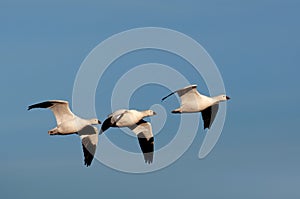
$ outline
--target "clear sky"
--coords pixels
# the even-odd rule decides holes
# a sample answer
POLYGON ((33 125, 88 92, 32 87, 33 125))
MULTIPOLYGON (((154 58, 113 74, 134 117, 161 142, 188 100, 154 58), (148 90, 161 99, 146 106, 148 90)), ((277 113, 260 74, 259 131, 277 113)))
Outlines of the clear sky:
MULTIPOLYGON (((0 198, 80 198, 84 197, 121 198, 141 197, 146 198, 206 198, 251 199, 270 198, 274 199, 289 198, 300 198, 300 137, 297 125, 300 121, 298 100, 300 100, 299 87, 299 65, 300 39, 299 14, 300 2, 296 0, 265 0, 243 1, 236 0, 188 1, 57 1, 7 1, 0 1, 0 86, 2 93, 1 101, 0 178, 0 198), (198 159, 199 146, 202 142, 206 131, 199 129, 197 136, 188 151, 178 160, 167 168, 147 174, 131 174, 119 172, 94 161, 90 168, 84 168, 80 143, 78 136, 54 137, 48 136, 47 131, 55 126, 55 120, 50 111, 35 110, 27 112, 27 106, 33 103, 49 99, 63 99, 72 101, 72 91, 77 71, 88 53, 98 44, 112 35, 133 28, 148 26, 170 28, 181 32, 193 38, 207 50, 217 65, 223 77, 227 93, 232 99, 227 105, 227 116, 223 132, 215 148, 205 159, 198 159)), ((179 58, 168 53, 148 50, 125 55, 114 63, 98 86, 96 99, 97 115, 102 122, 110 110, 104 105, 111 96, 106 96, 115 80, 121 75, 120 66, 125 71, 139 64, 154 62, 167 64, 178 68, 188 64, 179 58)), ((132 106, 143 109, 160 99, 168 91, 157 87, 145 86, 135 93, 131 102, 132 106), (147 94, 146 89, 150 89, 150 97, 144 103, 137 100, 147 94)), ((161 147, 172 138, 172 127, 177 125, 176 121, 170 121, 166 129, 157 136, 157 146, 161 147)), ((206 95, 207 90, 201 78, 193 76, 193 71, 182 69, 183 73, 191 77, 191 83, 196 83, 206 95)), ((109 131, 111 139, 123 146, 126 139, 117 128, 109 131)), ((176 98, 172 97, 164 104, 169 111, 177 106, 176 98)), ((135 150, 135 146, 130 146, 130 150, 135 150)))

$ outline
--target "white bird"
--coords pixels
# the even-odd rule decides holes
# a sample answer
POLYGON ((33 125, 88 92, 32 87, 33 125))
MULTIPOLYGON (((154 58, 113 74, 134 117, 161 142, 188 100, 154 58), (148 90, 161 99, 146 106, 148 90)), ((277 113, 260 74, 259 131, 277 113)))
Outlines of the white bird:
POLYGON ((59 100, 51 100, 31 105, 28 108, 28 110, 35 108, 49 108, 54 114, 58 126, 48 131, 48 135, 59 135, 78 134, 81 138, 84 155, 84 162, 87 167, 90 166, 95 154, 98 141, 98 129, 92 125, 102 124, 97 118, 89 119, 90 120, 83 119, 77 116, 72 113, 69 107, 69 103, 67 101, 59 100))
POLYGON ((157 114, 154 111, 150 110, 141 111, 133 110, 122 109, 116 111, 109 115, 107 119, 103 122, 100 133, 101 134, 109 128, 112 127, 127 127, 129 128, 137 135, 139 142, 140 147, 143 153, 145 162, 149 164, 153 162, 154 140, 152 132, 152 128, 150 123, 143 120, 144 117, 152 116, 157 114))
POLYGON ((180 108, 178 108, 172 111, 172 113, 187 113, 200 112, 202 113, 202 117, 204 124, 204 129, 208 128, 208 130, 211 126, 214 120, 218 110, 218 106, 219 102, 229 100, 230 98, 224 94, 213 97, 209 97, 201 94, 197 91, 197 85, 192 85, 188 86, 173 92, 166 96, 167 97, 162 98, 162 101, 166 99, 168 97, 176 93, 178 94, 181 100, 181 104, 180 108))

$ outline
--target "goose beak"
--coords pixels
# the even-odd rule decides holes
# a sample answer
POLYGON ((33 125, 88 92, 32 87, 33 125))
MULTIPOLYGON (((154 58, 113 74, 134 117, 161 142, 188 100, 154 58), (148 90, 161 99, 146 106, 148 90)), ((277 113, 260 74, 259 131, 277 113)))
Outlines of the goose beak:
POLYGON ((226 95, 226 99, 229 100, 231 98, 227 96, 226 95))
POLYGON ((157 113, 153 111, 153 115, 157 115, 157 113))
POLYGON ((101 124, 101 122, 102 121, 98 120, 98 124, 101 124))

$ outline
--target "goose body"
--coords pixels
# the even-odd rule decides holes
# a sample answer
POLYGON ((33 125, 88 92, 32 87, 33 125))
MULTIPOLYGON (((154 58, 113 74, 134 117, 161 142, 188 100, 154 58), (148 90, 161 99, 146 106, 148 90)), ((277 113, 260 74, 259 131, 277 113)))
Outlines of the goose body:
POLYGON ((170 96, 176 93, 179 95, 181 102, 181 106, 178 108, 172 111, 172 113, 190 113, 201 112, 203 121, 204 123, 204 129, 209 128, 210 128, 213 122, 218 110, 218 106, 219 102, 226 101, 230 99, 229 97, 223 94, 224 95, 220 95, 213 97, 209 97, 199 93, 197 90, 197 85, 192 85, 188 86, 173 92, 166 96, 167 97, 162 98, 162 101, 169 97, 170 96))
POLYGON ((154 142, 154 141, 151 124, 150 123, 143 120, 144 117, 152 116, 156 114, 155 112, 151 110, 141 111, 133 110, 121 109, 116 111, 109 115, 108 115, 107 119, 103 122, 100 133, 102 133, 111 127, 116 127, 120 128, 123 127, 127 127, 131 129, 137 136, 139 143, 141 149, 143 153, 145 162, 150 164, 153 160, 154 142))
POLYGON ((131 110, 121 109, 109 115, 108 117, 111 117, 111 123, 114 123, 115 126, 120 127, 128 127, 138 123, 142 118, 153 115, 148 111, 143 111, 131 110))
POLYGON ((101 123, 97 118, 89 119, 84 119, 79 117, 72 113, 69 107, 69 103, 67 101, 59 100, 50 100, 28 106, 28 110, 36 108, 49 108, 53 113, 56 119, 57 126, 54 128, 48 131, 48 135, 59 135, 78 134, 81 138, 84 155, 84 162, 86 166, 90 166, 96 151, 96 147, 98 142, 98 132, 97 128, 93 126, 101 123))

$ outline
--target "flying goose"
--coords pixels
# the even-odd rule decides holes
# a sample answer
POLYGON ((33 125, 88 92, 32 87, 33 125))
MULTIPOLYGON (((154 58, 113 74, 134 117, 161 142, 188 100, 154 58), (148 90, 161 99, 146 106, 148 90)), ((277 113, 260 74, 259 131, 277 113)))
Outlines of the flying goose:
POLYGON ((101 134, 109 128, 112 127, 127 127, 129 128, 137 135, 140 147, 143 153, 145 162, 149 164, 153 162, 154 141, 151 124, 142 119, 145 117, 156 115, 155 111, 149 110, 142 111, 122 109, 114 112, 109 115, 107 119, 103 122, 100 133, 101 134))
POLYGON ((202 113, 202 117, 204 124, 204 129, 208 128, 208 130, 211 126, 214 120, 218 110, 218 103, 222 101, 226 101, 230 99, 229 97, 224 94, 213 97, 209 97, 201 94, 197 91, 197 85, 192 85, 188 86, 173 92, 166 96, 167 97, 162 98, 162 102, 164 100, 175 93, 176 93, 180 96, 181 104, 180 108, 178 108, 172 111, 172 113, 187 113, 200 112, 202 113))
POLYGON ((69 107, 69 103, 67 101, 59 100, 51 100, 35 104, 29 106, 28 109, 29 110, 36 108, 49 108, 54 114, 58 126, 48 131, 48 135, 59 135, 78 134, 81 138, 84 156, 84 163, 87 167, 90 166, 95 154, 96 148, 98 141, 98 129, 91 125, 96 125, 102 123, 98 119, 94 118, 89 120, 83 119, 77 116, 72 113, 69 107))

